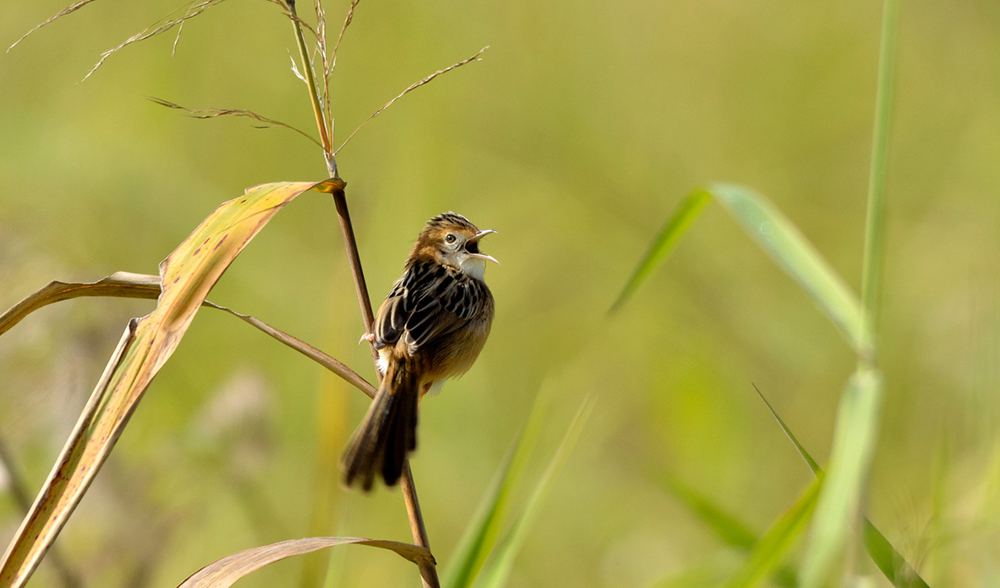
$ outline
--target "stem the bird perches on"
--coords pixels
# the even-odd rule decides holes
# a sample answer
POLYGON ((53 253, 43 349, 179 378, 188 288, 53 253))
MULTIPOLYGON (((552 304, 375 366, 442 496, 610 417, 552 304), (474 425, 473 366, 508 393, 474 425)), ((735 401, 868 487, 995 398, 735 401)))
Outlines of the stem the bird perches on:
MULTIPOLYGON (((374 317, 344 190, 339 188, 333 194, 350 266, 366 331, 373 332, 374 324, 374 317)), ((323 149, 328 171, 331 177, 338 177, 335 156, 331 136, 323 112, 321 96, 318 91, 314 74, 309 60, 301 25, 295 12, 295 0, 286 0, 291 15, 300 56, 323 149)), ((429 541, 420 508, 411 470, 408 461, 404 466, 401 482, 402 492, 415 544, 430 551, 429 541)), ((440 584, 434 563, 424 562, 419 564, 422 581, 425 588, 439 588, 440 584)), ((372 346, 373 364, 378 355, 372 346)))

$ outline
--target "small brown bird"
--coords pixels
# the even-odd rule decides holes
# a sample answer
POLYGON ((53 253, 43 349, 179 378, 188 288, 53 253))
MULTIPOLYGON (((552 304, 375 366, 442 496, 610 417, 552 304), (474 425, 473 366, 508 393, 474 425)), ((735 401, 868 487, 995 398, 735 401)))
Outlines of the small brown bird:
POLYGON ((399 481, 407 455, 415 449, 418 405, 424 394, 438 391, 447 378, 463 374, 472 366, 486 342, 494 315, 494 299, 484 280, 485 261, 499 262, 479 251, 479 241, 493 230, 480 230, 463 216, 450 212, 431 218, 421 232, 404 266, 404 272, 378 310, 373 333, 365 335, 379 353, 378 369, 384 375, 376 396, 343 455, 341 465, 347 487, 358 481, 369 492, 379 472, 388 487, 399 481))

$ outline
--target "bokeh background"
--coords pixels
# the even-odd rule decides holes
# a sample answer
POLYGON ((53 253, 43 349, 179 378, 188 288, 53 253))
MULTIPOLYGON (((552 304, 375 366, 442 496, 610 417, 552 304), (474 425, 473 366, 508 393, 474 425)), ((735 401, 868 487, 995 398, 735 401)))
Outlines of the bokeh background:
MULTIPOLYGON (((646 587, 693 572, 724 575, 742 561, 663 482, 680 480, 760 533, 812 477, 752 389, 757 385, 819 461, 828 457, 836 403, 855 360, 834 327, 719 207, 709 207, 668 262, 623 310, 609 319, 605 312, 663 222, 686 193, 712 180, 741 182, 767 195, 794 221, 853 287, 859 288, 881 4, 873 1, 541 2, 530 0, 361 2, 341 48, 332 89, 339 138, 414 80, 491 45, 483 60, 448 74, 400 101, 357 136, 339 157, 373 300, 382 300, 425 219, 451 209, 500 232, 483 246, 504 264, 487 272, 499 306, 493 334, 475 369, 423 404, 414 472, 435 555, 445 565, 486 487, 540 392, 552 401, 528 479, 532 484, 583 398, 596 394, 596 409, 518 559, 511 586, 646 587)), ((0 58, 0 302, 5 309, 52 279, 94 280, 120 269, 148 274, 218 204, 261 182, 324 178, 320 150, 288 130, 254 130, 246 119, 196 121, 145 100, 154 95, 193 108, 245 108, 314 131, 304 86, 290 73, 291 27, 274 5, 258 0, 230 0, 187 24, 174 57, 172 32, 121 51, 85 83, 79 81, 102 53, 181 5, 173 0, 105 1, 56 22, 0 58)), ((1000 164, 1000 5, 990 0, 902 4, 888 184, 888 225, 882 346, 887 394, 867 505, 870 518, 934 586, 993 585, 1000 574, 1000 164)), ((203 311, 145 398, 113 454, 56 545, 90 587, 172 586, 211 560, 252 546, 307 535, 358 535, 411 540, 399 490, 361 496, 338 485, 336 459, 367 400, 311 362, 224 314, 203 311)), ((41 310, 0 339, 0 429, 34 492, 44 479, 129 318, 151 311, 152 302, 86 298, 41 310)), ((368 351, 355 343, 363 331, 331 199, 314 195, 301 197, 273 220, 226 274, 209 299, 255 315, 320 347, 371 377, 368 351)), ((336 548, 329 586, 420 585, 410 564, 383 551, 336 548)), ((324 582, 328 555, 280 563, 245 580, 241 586, 319 586, 324 582)), ((67 0, 7 1, 2 6, 0 44, 5 46, 65 5, 67 0)), ((9 496, 0 501, 0 537, 11 537, 21 517, 9 496)), ((327 1, 331 29, 338 30, 348 3, 327 1)), ((43 565, 31 586, 55 585, 51 569, 43 565)), ((857 564, 879 586, 886 584, 865 556, 857 564)))

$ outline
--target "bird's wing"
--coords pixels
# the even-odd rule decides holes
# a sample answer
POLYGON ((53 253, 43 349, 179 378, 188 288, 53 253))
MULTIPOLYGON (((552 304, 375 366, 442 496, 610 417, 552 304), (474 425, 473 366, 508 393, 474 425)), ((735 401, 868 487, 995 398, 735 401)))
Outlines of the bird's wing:
POLYGON ((380 307, 376 316, 374 331, 374 344, 377 349, 396 344, 403 333, 408 318, 414 309, 419 291, 416 287, 417 283, 425 280, 424 276, 430 268, 423 264, 415 264, 407 267, 403 275, 395 284, 380 307))
POLYGON ((410 266, 394 287, 379 310, 375 328, 376 348, 397 344, 401 336, 411 354, 435 340, 439 336, 451 332, 481 311, 485 302, 484 286, 479 285, 476 280, 457 271, 434 263, 415 263, 410 266))

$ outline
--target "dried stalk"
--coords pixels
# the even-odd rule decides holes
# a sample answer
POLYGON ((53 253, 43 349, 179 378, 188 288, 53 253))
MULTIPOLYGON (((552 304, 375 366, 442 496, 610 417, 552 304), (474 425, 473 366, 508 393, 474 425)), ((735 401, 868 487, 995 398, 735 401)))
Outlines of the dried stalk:
MULTIPOLYGON (((333 195, 356 289, 364 323, 367 332, 373 332, 374 316, 347 204, 345 194, 342 188, 334 191, 333 195)), ((329 133, 322 111, 321 98, 317 91, 315 78, 308 60, 308 54, 299 21, 296 17, 293 22, 301 59, 306 70, 306 78, 314 113, 324 148, 324 154, 328 169, 332 177, 337 177, 337 169, 329 133)), ((413 537, 415 544, 430 551, 429 542, 416 491, 408 461, 404 467, 401 486, 413 537)), ((418 564, 424 588, 441 588, 434 561, 423 561, 418 564)), ((286 0, 290 13, 295 14, 295 0, 286 0)), ((373 362, 378 356, 372 346, 373 362)))
MULTIPOLYGON (((366 332, 374 332, 374 316, 364 276, 344 191, 339 189, 333 194, 355 284, 366 332)), ((401 481, 402 492, 415 544, 430 551, 429 542, 409 464, 407 459, 401 481)), ((430 562, 419 563, 421 575, 425 588, 440 588, 436 567, 430 562)), ((373 363, 377 358, 377 353, 371 345, 373 363)), ((381 378, 376 369, 380 384, 381 378)))

